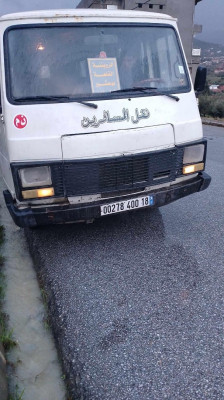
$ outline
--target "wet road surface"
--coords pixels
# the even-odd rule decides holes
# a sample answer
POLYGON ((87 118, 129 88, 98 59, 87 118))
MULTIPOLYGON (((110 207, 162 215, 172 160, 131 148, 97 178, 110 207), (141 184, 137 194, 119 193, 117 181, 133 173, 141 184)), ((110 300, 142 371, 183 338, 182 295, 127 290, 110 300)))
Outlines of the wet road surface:
POLYGON ((220 400, 224 398, 224 310, 223 306, 224 278, 224 219, 223 215, 224 181, 224 129, 204 126, 204 133, 208 140, 208 159, 206 172, 212 176, 212 183, 206 191, 193 195, 157 210, 145 210, 103 218, 90 225, 55 226, 26 232, 31 251, 35 253, 37 272, 48 295, 53 330, 63 362, 73 400, 81 399, 102 400, 189 400, 220 400))

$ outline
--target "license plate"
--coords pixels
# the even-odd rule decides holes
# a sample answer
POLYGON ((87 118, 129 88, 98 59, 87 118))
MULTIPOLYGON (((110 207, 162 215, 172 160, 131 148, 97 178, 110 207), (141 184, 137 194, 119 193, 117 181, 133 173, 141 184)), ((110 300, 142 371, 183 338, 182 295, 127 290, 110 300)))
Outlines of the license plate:
POLYGON ((131 210, 146 207, 155 205, 154 204, 154 200, 153 196, 141 196, 143 197, 132 198, 134 199, 125 200, 107 204, 101 206, 101 216, 109 215, 112 214, 131 210))

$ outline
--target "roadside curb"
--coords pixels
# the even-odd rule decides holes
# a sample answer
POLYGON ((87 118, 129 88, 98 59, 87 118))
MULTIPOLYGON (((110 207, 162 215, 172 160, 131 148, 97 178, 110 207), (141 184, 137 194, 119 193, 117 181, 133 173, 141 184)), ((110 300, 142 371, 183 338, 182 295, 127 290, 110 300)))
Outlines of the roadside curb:
POLYGON ((221 127, 223 127, 224 129, 224 122, 220 122, 215 120, 211 120, 205 119, 202 118, 202 123, 206 125, 221 127))
POLYGON ((6 373, 6 360, 4 354, 4 350, 2 345, 0 342, 0 388, 1 400, 7 400, 8 396, 8 389, 6 373))
MULTIPOLYGON (((5 356, 5 352, 2 341, 3 340, 4 326, 4 321, 3 323, 4 317, 4 313, 2 309, 2 305, 3 301, 2 297, 3 297, 2 289, 2 285, 1 287, 0 310, 0 320, 1 318, 0 325, 0 338, 1 336, 0 343, 0 400, 7 400, 8 398, 8 387, 7 370, 7 366, 6 368, 7 362, 5 356)), ((1 280, 2 279, 2 275, 1 274, 0 279, 1 280)), ((0 268, 2 268, 1 264, 0 268)))

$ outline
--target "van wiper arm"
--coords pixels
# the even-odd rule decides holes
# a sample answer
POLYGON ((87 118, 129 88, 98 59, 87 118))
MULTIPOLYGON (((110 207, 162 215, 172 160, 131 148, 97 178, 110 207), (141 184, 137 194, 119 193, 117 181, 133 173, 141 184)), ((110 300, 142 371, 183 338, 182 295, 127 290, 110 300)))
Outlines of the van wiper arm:
MULTIPOLYGON (((177 96, 173 95, 166 92, 161 91, 156 87, 140 87, 139 89, 144 92, 149 91, 155 92, 153 93, 156 95, 161 95, 166 96, 173 99, 178 102, 181 99, 177 96)), ((137 87, 136 89, 138 89, 137 87)))
POLYGON ((95 109, 99 107, 95 103, 91 103, 80 100, 77 100, 70 96, 26 96, 28 97, 23 97, 15 98, 13 99, 17 102, 30 101, 34 100, 37 101, 46 101, 65 102, 76 102, 80 104, 94 108, 95 109))
POLYGON ((146 91, 152 92, 153 95, 159 95, 166 96, 175 100, 175 101, 179 101, 180 99, 179 97, 165 92, 161 91, 156 87, 133 87, 131 88, 127 88, 114 91, 110 92, 112 93, 116 93, 135 92, 139 91, 142 92, 148 92, 146 91))

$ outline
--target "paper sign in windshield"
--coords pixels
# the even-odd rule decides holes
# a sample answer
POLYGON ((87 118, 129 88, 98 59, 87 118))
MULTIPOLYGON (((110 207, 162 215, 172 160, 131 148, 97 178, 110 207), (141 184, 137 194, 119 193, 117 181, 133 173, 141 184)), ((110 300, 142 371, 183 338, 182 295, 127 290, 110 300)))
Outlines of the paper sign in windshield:
POLYGON ((97 93, 110 92, 114 90, 120 90, 120 85, 116 58, 88 58, 88 63, 90 78, 91 83, 92 93, 97 93))

